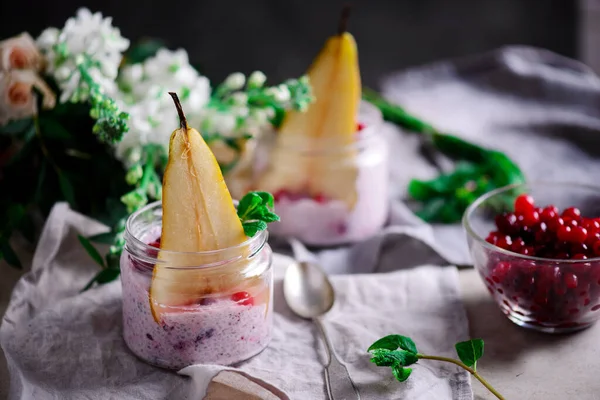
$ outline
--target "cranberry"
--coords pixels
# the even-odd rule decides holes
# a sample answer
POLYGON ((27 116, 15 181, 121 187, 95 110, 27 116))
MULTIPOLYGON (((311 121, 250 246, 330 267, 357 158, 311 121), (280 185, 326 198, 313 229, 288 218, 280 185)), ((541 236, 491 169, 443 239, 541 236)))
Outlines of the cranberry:
POLYGON ((522 218, 523 225, 527 227, 532 227, 538 223, 539 221, 539 216, 538 212, 533 209, 531 209, 524 212, 520 213, 519 213, 521 218, 522 218))
POLYGON ((517 217, 514 213, 504 213, 495 217, 495 222, 497 227, 500 232, 508 234, 516 234, 520 228, 518 224, 517 217))
POLYGON ((565 226, 575 227, 579 226, 579 222, 577 220, 566 217, 563 217, 563 218, 565 222, 565 226))
POLYGON ((526 194, 521 194, 523 195, 520 195, 516 198, 514 207, 517 214, 522 214, 529 211, 535 211, 534 208, 534 198, 526 194))
POLYGON ((526 243, 525 244, 524 240, 519 237, 516 238, 512 240, 512 244, 510 250, 514 252, 519 252, 520 249, 524 247, 525 247, 526 243))
POLYGON ((507 235, 502 235, 504 236, 499 236, 496 242, 496 246, 500 247, 506 250, 510 250, 511 244, 512 246, 512 241, 511 237, 507 235))
POLYGON ((587 246, 591 248, 595 242, 599 241, 600 239, 600 232, 596 231, 591 231, 593 232, 588 231, 588 235, 585 242, 587 246))
POLYGON ((540 214, 540 217, 542 221, 547 222, 551 220, 555 219, 558 217, 558 213, 559 211, 557 207, 553 206, 546 206, 540 214))
POLYGON ((499 262, 495 267, 492 272, 492 278, 496 283, 500 283, 505 280, 511 269, 511 264, 508 262, 499 262))
POLYGON ((596 256, 600 256, 600 241, 598 241, 594 243, 592 247, 593 249, 593 251, 596 256))
POLYGON ((560 228, 560 227, 564 225, 564 219, 560 217, 556 217, 556 218, 549 220, 545 221, 550 231, 557 232, 560 228))
POLYGON ((536 254, 535 249, 531 246, 524 246, 526 247, 522 247, 519 251, 520 254, 530 256, 535 256, 536 254))
POLYGON ((492 232, 487 236, 486 241, 492 244, 496 244, 500 235, 499 232, 492 232))
POLYGON ((573 243, 582 243, 586 241, 587 235, 587 231, 585 228, 577 226, 573 227, 567 226, 563 226, 557 231, 557 236, 559 240, 573 243))
POLYGON ((568 272, 564 274, 563 279, 565 284, 568 289, 573 289, 577 287, 578 285, 578 280, 577 276, 570 272, 568 272))
POLYGON ((313 199, 318 203, 323 204, 327 202, 327 198, 322 194, 318 193, 320 194, 315 195, 313 199))
POLYGON ((285 198, 289 198, 290 197, 290 193, 286 190, 284 189, 282 189, 277 191, 273 194, 274 200, 275 202, 279 202, 281 200, 285 198))
POLYGON ((587 245, 583 243, 579 242, 574 243, 570 244, 570 250, 569 252, 574 255, 580 254, 583 255, 587 253, 589 249, 587 245))
POLYGON ((599 221, 596 219, 586 219, 585 221, 584 219, 583 225, 588 231, 592 231, 595 232, 600 230, 600 221, 599 221))
POLYGON ((360 122, 358 122, 356 126, 357 131, 361 131, 365 128, 365 124, 364 124, 360 122))
POLYGON ((241 291, 243 292, 238 292, 233 294, 231 297, 232 300, 237 303, 244 306, 249 305, 254 305, 254 300, 252 296, 247 292, 245 291, 241 291))
POLYGON ((563 211, 562 215, 561 215, 563 218, 567 217, 572 219, 579 220, 581 217, 581 213, 579 209, 574 207, 569 207, 563 211))

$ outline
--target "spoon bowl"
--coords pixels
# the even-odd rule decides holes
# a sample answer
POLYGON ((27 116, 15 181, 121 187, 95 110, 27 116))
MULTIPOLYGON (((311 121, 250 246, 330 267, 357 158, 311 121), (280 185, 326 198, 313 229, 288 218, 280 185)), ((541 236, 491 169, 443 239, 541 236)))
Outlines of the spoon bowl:
POLYGON ((295 262, 287 268, 283 283, 283 288, 285 300, 292 311, 302 318, 309 319, 315 318, 325 314, 333 307, 335 299, 334 290, 326 274, 318 265, 308 262, 295 262))

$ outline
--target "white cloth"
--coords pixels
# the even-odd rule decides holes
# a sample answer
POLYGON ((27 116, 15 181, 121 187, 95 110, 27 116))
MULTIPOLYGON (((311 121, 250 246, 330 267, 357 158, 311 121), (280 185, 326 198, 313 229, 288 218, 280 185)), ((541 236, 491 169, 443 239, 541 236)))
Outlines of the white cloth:
MULTIPOLYGON (((208 383, 221 368, 213 366, 192 366, 175 373, 153 367, 141 361, 128 351, 122 338, 121 305, 121 287, 118 281, 81 293, 77 293, 98 269, 77 241, 77 234, 90 235, 106 229, 101 225, 70 210, 65 203, 56 204, 47 221, 35 254, 31 271, 18 282, 0 329, 0 343, 6 355, 11 376, 10 400, 49 399, 71 400, 90 399, 199 399, 203 397, 208 383)), ((410 380, 402 384, 395 381, 389 368, 377 367, 370 362, 366 350, 371 343, 384 335, 396 333, 414 337, 420 352, 454 357, 453 344, 468 337, 466 316, 459 296, 457 270, 452 267, 445 268, 424 266, 410 270, 385 274, 340 275, 332 277, 337 297, 336 304, 325 319, 325 326, 341 359, 346 363, 363 399, 391 399, 472 400, 469 375, 451 364, 422 361, 416 366, 410 380)), ((323 373, 324 347, 312 324, 293 315, 283 300, 281 278, 289 259, 276 254, 275 263, 274 337, 268 349, 238 367, 260 385, 268 387, 267 381, 282 391, 277 394, 280 399, 325 399, 323 373)), ((392 238, 406 257, 423 253, 427 248, 422 242, 402 233, 395 233, 392 238)), ((378 253, 364 259, 391 268, 397 255, 378 249, 372 249, 378 253)))

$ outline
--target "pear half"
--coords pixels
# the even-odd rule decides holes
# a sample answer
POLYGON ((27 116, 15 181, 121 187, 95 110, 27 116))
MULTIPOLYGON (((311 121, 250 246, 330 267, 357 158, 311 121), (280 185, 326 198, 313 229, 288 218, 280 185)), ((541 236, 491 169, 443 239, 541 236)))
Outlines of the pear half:
POLYGON ((330 198, 344 201, 349 208, 353 207, 357 199, 356 182, 358 171, 356 163, 356 150, 352 148, 357 130, 357 120, 361 94, 361 82, 356 42, 351 34, 345 30, 349 9, 345 7, 341 20, 338 34, 329 38, 307 72, 312 88, 315 101, 306 112, 288 111, 278 133, 268 168, 257 184, 260 189, 275 192, 279 190, 287 190, 293 192, 306 192, 312 196, 320 195, 330 198), (299 154, 299 149, 304 149, 311 156, 299 154))
POLYGON ((210 263, 219 263, 227 257, 222 255, 201 255, 197 253, 231 248, 242 243, 247 239, 216 159, 199 132, 188 127, 181 105, 176 94, 170 93, 174 100, 179 116, 181 127, 173 132, 170 139, 168 163, 163 178, 162 205, 162 224, 161 247, 157 258, 163 262, 155 265, 149 295, 151 308, 154 319, 159 322, 161 313, 170 307, 192 304, 208 294, 233 290, 242 283, 242 275, 234 273, 246 265, 244 258, 225 267, 189 268, 210 263))

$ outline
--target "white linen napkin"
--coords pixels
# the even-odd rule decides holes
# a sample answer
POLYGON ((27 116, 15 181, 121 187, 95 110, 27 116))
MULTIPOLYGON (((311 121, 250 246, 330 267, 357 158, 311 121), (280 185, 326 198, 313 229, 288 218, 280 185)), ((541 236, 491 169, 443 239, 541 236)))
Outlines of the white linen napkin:
MULTIPOLYGON (((78 292, 98 269, 77 241, 77 234, 90 235, 107 229, 100 224, 70 210, 65 203, 55 205, 44 228, 30 271, 18 282, 0 328, 0 342, 7 358, 11 379, 9 399, 154 399, 201 399, 209 392, 207 399, 224 398, 211 389, 223 369, 217 366, 195 365, 175 373, 148 365, 129 352, 122 338, 121 307, 121 287, 118 281, 80 293, 78 292)), ((413 337, 420 351, 446 356, 454 356, 453 344, 468 337, 467 319, 459 296, 456 268, 423 266, 414 269, 386 274, 338 275, 333 277, 337 298, 336 304, 325 320, 326 327, 341 358, 347 365, 363 399, 407 399, 463 400, 472 399, 469 376, 452 365, 433 362, 419 362, 409 380, 403 383, 396 382, 388 368, 380 368, 371 363, 366 350, 373 341, 387 334, 398 333, 413 337)), ((240 385, 256 384, 276 399, 325 399, 323 373, 324 347, 312 324, 293 315, 282 298, 281 278, 290 259, 276 254, 275 263, 274 337, 268 348, 259 355, 232 370, 247 378, 240 385)), ((397 235, 397 248, 404 249, 406 257, 423 248, 421 242, 406 235, 397 235)), ((379 249, 378 259, 385 259, 386 251, 379 249)))

